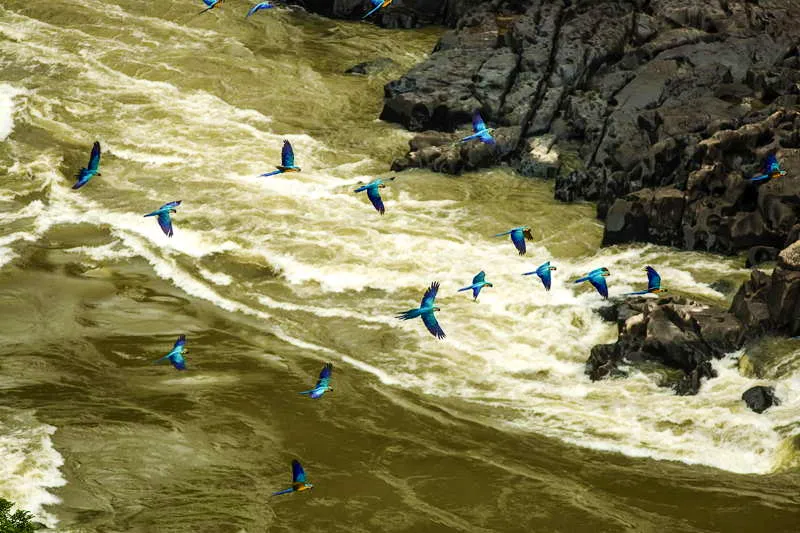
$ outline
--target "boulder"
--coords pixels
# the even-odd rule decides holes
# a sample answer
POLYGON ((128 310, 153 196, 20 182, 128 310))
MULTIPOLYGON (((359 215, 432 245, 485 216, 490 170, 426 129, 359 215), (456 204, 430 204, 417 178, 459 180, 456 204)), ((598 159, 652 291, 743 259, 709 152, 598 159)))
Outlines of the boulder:
POLYGON ((384 71, 392 67, 397 64, 392 59, 384 57, 369 61, 366 61, 353 66, 345 70, 345 74, 370 75, 384 71))
POLYGON ((774 405, 780 405, 780 400, 775 396, 773 387, 760 386, 756 386, 749 389, 742 394, 742 399, 750 409, 757 413, 762 413, 770 407, 774 405))

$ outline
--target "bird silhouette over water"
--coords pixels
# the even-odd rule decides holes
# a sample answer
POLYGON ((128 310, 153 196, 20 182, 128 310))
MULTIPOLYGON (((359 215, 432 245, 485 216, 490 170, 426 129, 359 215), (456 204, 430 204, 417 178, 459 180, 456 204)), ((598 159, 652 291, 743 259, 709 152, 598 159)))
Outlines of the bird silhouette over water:
POLYGON ((262 177, 266 177, 288 172, 300 172, 302 169, 294 164, 294 155, 292 147, 288 140, 284 140, 281 155, 281 165, 276 167, 277 170, 260 175, 262 177))
POLYGON ((298 460, 294 459, 292 462, 292 487, 276 492, 271 495, 275 496, 295 492, 300 492, 314 488, 312 484, 306 481, 306 475, 303 468, 298 460))
POLYGON ((757 184, 762 184, 786 175, 786 171, 782 169, 776 155, 773 153, 767 156, 762 167, 762 173, 751 178, 750 181, 757 184))
POLYGON ((524 273, 521 275, 537 275, 541 280, 546 290, 549 291, 551 287, 551 271, 557 270, 556 266, 551 266, 549 261, 539 266, 535 271, 524 273))
POLYGON ((246 18, 248 18, 257 12, 261 10, 271 9, 275 7, 274 5, 269 2, 260 2, 253 6, 247 13, 246 18))
POLYGON ((404 320, 408 320, 420 317, 428 330, 431 334, 440 339, 445 338, 445 333, 437 322, 434 312, 440 311, 440 308, 435 306, 435 299, 440 286, 438 282, 433 282, 426 291, 423 297, 419 308, 409 310, 400 314, 395 317, 404 320))
MULTIPOLYGON (((378 178, 365 185, 361 186, 353 191, 357 193, 366 191, 368 198, 376 210, 382 215, 385 213, 385 208, 380 194, 379 189, 387 187, 385 184, 383 179, 378 178)), ((393 177, 386 180, 387 181, 392 181, 397 178, 393 177)))
POLYGON ((185 359, 183 355, 188 351, 185 349, 186 335, 181 335, 175 343, 172 350, 168 354, 154 362, 154 364, 168 359, 172 365, 178 370, 185 370, 186 368, 185 359))
POLYGON ((379 10, 392 4, 393 0, 370 0, 374 7, 364 15, 363 14, 362 20, 367 18, 379 10))
POLYGON ((93 145, 89 161, 86 168, 82 168, 75 177, 77 181, 72 187, 72 189, 76 190, 80 188, 90 181, 95 175, 100 176, 99 168, 101 153, 100 143, 96 140, 93 145))
POLYGON ((669 289, 661 288, 661 276, 650 266, 646 266, 644 270, 647 272, 648 282, 648 289, 629 293, 625 295, 642 295, 651 293, 655 294, 664 292, 668 292, 669 289))
POLYGON ((485 277, 486 275, 484 271, 481 271, 474 277, 470 286, 459 289, 458 293, 459 292, 466 291, 471 289, 472 291, 474 300, 477 300, 478 296, 480 292, 483 287, 493 287, 492 283, 485 281, 485 277))
POLYGON ((604 298, 608 298, 608 290, 605 278, 611 274, 608 269, 604 267, 590 271, 587 275, 576 280, 575 283, 581 283, 587 281, 589 281, 604 298))
POLYGON ((525 238, 532 239, 532 235, 528 226, 521 226, 502 233, 496 234, 495 237, 499 237, 507 235, 510 235, 511 240, 521 256, 526 254, 526 249, 525 238))
POLYGON ((207 7, 207 8, 203 10, 198 14, 202 14, 221 5, 224 0, 203 0, 203 1, 207 7))
POLYGON ((170 213, 175 213, 177 212, 175 208, 181 204, 181 201, 172 201, 163 205, 157 210, 143 216, 148 217, 156 216, 159 224, 162 230, 168 237, 172 237, 174 235, 170 213))
POLYGON ((332 363, 326 363, 319 375, 318 380, 313 388, 309 390, 301 392, 298 394, 307 395, 313 399, 317 399, 323 396, 328 391, 333 391, 333 388, 329 386, 333 366, 332 363))
POLYGON ((460 140, 456 144, 467 142, 474 139, 478 139, 483 143, 493 145, 497 143, 492 135, 494 128, 487 128, 487 127, 479 112, 475 111, 472 118, 473 134, 465 137, 460 140))

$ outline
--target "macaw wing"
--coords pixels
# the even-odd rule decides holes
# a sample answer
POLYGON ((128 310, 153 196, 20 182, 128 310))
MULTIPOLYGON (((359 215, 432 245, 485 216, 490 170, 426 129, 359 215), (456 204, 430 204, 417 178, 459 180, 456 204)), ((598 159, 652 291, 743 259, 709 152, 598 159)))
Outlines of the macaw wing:
POLYGON ((476 286, 472 288, 473 298, 476 300, 483 287, 482 285, 480 286, 476 286))
POLYGON ((323 387, 328 386, 329 382, 332 372, 332 363, 326 363, 323 368, 319 375, 319 378, 315 386, 315 388, 323 387))
POLYGON ((421 308, 424 308, 433 306, 434 302, 440 286, 439 282, 433 282, 429 288, 426 291, 421 301, 421 308))
POLYGON ((551 272, 548 267, 542 271, 537 272, 546 290, 550 291, 551 285, 551 272))
POLYGON ((421 314, 422 321, 430 333, 436 337, 440 339, 445 338, 445 333, 439 325, 432 311, 421 314))
POLYGON ((284 143, 282 148, 281 159, 282 163, 280 164, 285 167, 294 167, 294 155, 292 147, 288 140, 284 140, 284 143))
POLYGON ((589 278, 590 282, 603 297, 606 298, 608 297, 608 290, 606 282, 604 277, 600 276, 593 276, 589 278))
POLYGON ((472 117, 472 125, 474 133, 478 133, 487 129, 486 125, 479 112, 475 111, 472 117))
POLYGON ((101 153, 100 143, 97 141, 95 141, 92 149, 89 162, 87 166, 88 170, 94 171, 98 170, 100 161, 101 153))
POLYGON ((520 255, 525 255, 526 251, 526 247, 524 235, 522 230, 515 230, 511 232, 511 239, 514 245, 518 251, 520 255))
POLYGON ((367 189, 367 195, 372 204, 379 213, 383 215, 385 211, 385 207, 381 198, 379 190, 377 187, 371 187, 367 189))
POLYGON ((176 341, 174 344, 173 350, 181 348, 181 351, 184 347, 186 342, 186 336, 182 334, 176 341))
POLYGON ((217 0, 203 0, 206 6, 211 7, 215 4, 216 4, 217 0))
POLYGON ((294 459, 292 462, 292 477, 293 483, 306 483, 306 475, 303 468, 298 460, 294 459))
POLYGON ((481 142, 485 144, 489 144, 493 145, 497 143, 496 142, 492 135, 487 131, 484 131, 480 133, 478 137, 481 142))
POLYGON ((174 233, 173 230, 170 216, 168 212, 160 212, 158 215, 158 222, 163 232, 169 237, 173 236, 174 233))
POLYGON ((181 354, 180 352, 173 352, 170 357, 170 360, 175 368, 179 370, 185 370, 186 368, 185 358, 181 354))
POLYGON ((373 7, 374 6, 382 6, 384 2, 384 0, 370 0, 373 7))
POLYGON ((167 203, 163 205, 159 208, 159 211, 177 208, 181 203, 181 201, 173 201, 167 203))
POLYGON ((771 153, 766 157, 763 168, 765 174, 771 174, 780 171, 780 164, 775 154, 771 153))
POLYGON ((648 279, 648 289, 656 289, 660 288, 661 282, 661 277, 652 267, 648 266, 646 268, 648 279))
POLYGON ((485 280, 485 271, 481 271, 473 278, 472 283, 475 284, 486 281, 485 280))

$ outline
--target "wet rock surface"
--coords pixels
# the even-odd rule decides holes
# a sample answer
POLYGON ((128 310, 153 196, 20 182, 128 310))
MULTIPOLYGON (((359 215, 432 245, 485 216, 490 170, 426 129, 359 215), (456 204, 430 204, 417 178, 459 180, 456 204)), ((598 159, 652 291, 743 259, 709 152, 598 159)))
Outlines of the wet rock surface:
POLYGON ((742 399, 750 409, 757 413, 762 413, 770 407, 774 405, 780 405, 780 401, 775 395, 774 387, 757 386, 749 389, 742 394, 742 399))

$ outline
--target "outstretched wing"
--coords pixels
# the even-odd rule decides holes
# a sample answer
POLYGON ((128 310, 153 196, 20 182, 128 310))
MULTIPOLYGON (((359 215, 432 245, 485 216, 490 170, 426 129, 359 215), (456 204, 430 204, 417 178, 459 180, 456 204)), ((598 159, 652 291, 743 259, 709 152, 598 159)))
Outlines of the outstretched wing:
POLYGON ((421 315, 422 320, 424 324, 430 333, 436 337, 440 339, 445 338, 445 333, 439 325, 435 317, 433 312, 428 312, 421 315))
POLYGON ((324 387, 328 386, 329 382, 332 372, 332 363, 326 363, 320 373, 319 378, 314 388, 324 387))
POLYGON ((287 167, 294 167, 294 155, 292 147, 288 140, 284 140, 281 157, 282 166, 287 167))
POLYGON ((511 239, 514 245, 518 251, 520 255, 525 255, 526 249, 525 238, 522 230, 513 230, 511 233, 511 239))
POLYGON ((486 125, 478 111, 474 111, 472 118, 472 125, 474 133, 477 133, 487 129, 486 125))
POLYGON ((606 298, 608 297, 608 290, 606 282, 604 277, 600 276, 593 276, 589 278, 590 282, 603 297, 606 298))
POLYGON ((472 289, 473 298, 476 300, 483 287, 482 285, 480 286, 474 286, 472 289))
POLYGON ((661 284, 661 278, 659 274, 651 267, 647 265, 646 270, 648 278, 648 290, 655 289, 659 289, 661 284))
POLYGON ((479 134, 479 139, 482 143, 487 144, 493 145, 497 143, 496 142, 492 135, 487 131, 483 131, 483 132, 479 134))
POLYGON ((421 301, 421 308, 429 307, 433 306, 437 294, 440 286, 439 282, 434 281, 431 285, 426 291, 421 301))
POLYGON ((546 290, 549 291, 551 287, 551 272, 549 266, 549 262, 548 262, 537 270, 537 274, 540 278, 546 290))
POLYGON ((163 205, 159 208, 159 211, 167 209, 173 209, 178 207, 181 203, 181 201, 173 201, 167 203, 163 205))
POLYGON ((771 174, 780 171, 780 164, 775 154, 771 153, 765 158, 763 170, 765 174, 771 174))
POLYGON ((163 232, 169 237, 173 236, 174 233, 169 212, 165 211, 159 213, 157 219, 160 226, 163 232))
POLYGON ((178 370, 185 370, 186 368, 185 359, 180 352, 173 352, 170 356, 170 360, 175 368, 178 370))
POLYGON ((385 207, 381 198, 379 190, 377 187, 368 187, 367 190, 367 195, 372 204, 379 213, 383 215, 385 211, 385 207))
POLYGON ((274 7, 273 5, 268 2, 260 2, 252 7, 249 11, 246 17, 246 18, 249 17, 258 11, 264 9, 269 9, 274 7))
POLYGON ((178 349, 183 349, 185 345, 186 341, 186 337, 183 333, 177 340, 174 344, 173 350, 178 349))
POLYGON ((294 459, 292 462, 292 469, 293 483, 306 483, 306 475, 303 468, 298 460, 294 459))
POLYGON ((474 277, 472 283, 475 284, 485 281, 485 271, 481 271, 474 277))
POLYGON ((94 171, 98 171, 100 161, 101 153, 100 143, 97 141, 95 141, 91 153, 89 162, 87 166, 88 170, 94 171))

